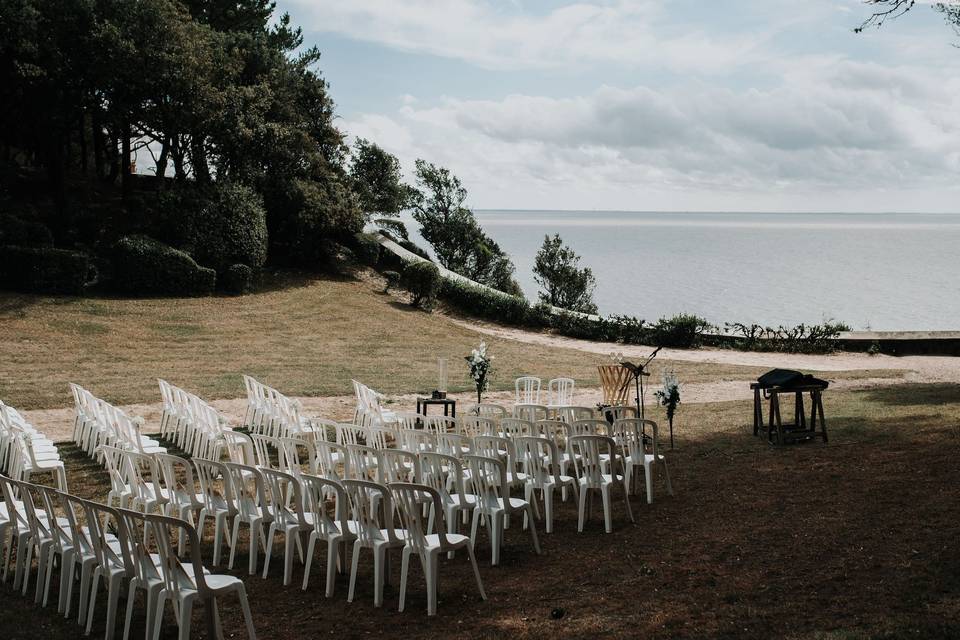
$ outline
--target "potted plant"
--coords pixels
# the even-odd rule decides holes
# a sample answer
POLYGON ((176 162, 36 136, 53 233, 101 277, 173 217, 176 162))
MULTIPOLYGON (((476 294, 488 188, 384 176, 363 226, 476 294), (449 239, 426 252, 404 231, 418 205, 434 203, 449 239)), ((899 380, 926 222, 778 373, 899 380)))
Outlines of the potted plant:
POLYGON ((680 384, 674 371, 663 371, 663 385, 661 389, 656 391, 654 395, 658 400, 661 406, 665 408, 669 424, 671 450, 674 446, 673 429, 673 420, 677 407, 680 403, 680 384))
POLYGON ((465 358, 468 363, 471 377, 476 385, 478 404, 482 403, 482 393, 487 390, 489 383, 489 377, 492 367, 493 355, 487 355, 487 346, 485 342, 481 341, 478 348, 472 350, 471 354, 465 358))

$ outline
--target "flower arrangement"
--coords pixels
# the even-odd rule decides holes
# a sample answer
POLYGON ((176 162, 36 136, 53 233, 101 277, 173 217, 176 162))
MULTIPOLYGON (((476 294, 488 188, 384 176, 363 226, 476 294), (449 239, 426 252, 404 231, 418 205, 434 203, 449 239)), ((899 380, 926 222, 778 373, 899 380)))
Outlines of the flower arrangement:
POLYGON ((677 407, 680 403, 680 384, 674 371, 664 371, 663 376, 663 385, 661 389, 656 391, 654 395, 658 400, 661 406, 665 407, 668 419, 672 420, 677 407))
POLYGON ((681 386, 674 371, 663 371, 663 384, 662 388, 654 393, 660 405, 665 408, 669 424, 671 444, 671 448, 673 448, 673 418, 678 405, 680 404, 680 390, 681 386))
POLYGON ((492 361, 495 357, 487 354, 487 346, 485 342, 481 341, 478 348, 472 350, 470 355, 465 357, 469 367, 471 377, 476 385, 477 393, 478 403, 482 402, 482 393, 487 390, 489 383, 489 375, 492 369, 492 361))

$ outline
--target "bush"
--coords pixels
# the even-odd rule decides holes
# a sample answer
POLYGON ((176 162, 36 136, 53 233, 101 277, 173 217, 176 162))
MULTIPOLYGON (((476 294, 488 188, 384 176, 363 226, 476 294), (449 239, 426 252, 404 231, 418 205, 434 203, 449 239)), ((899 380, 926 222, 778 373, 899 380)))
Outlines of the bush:
POLYGON ((361 264, 369 266, 375 266, 378 262, 381 248, 376 235, 364 233, 358 233, 353 236, 353 252, 356 260, 361 264))
POLYGON ((203 187, 182 187, 162 194, 158 200, 157 235, 163 240, 191 254, 198 263, 221 271, 238 262, 255 268, 261 267, 266 262, 268 242, 265 211, 262 199, 256 192, 244 185, 225 182, 219 182, 203 187))
POLYGON ((384 293, 389 293, 390 289, 398 287, 400 285, 401 275, 399 272, 389 270, 383 272, 383 275, 386 280, 384 291, 384 293))
POLYGON ((18 291, 80 295, 90 279, 92 272, 89 256, 83 253, 46 247, 34 247, 4 246, 0 249, 0 286, 18 291))
POLYGON ((651 342, 658 346, 678 348, 692 348, 700 346, 703 334, 712 327, 704 318, 689 314, 679 314, 669 318, 661 318, 651 329, 651 342))
POLYGON ((39 221, 24 219, 9 213, 0 213, 0 245, 10 245, 22 247, 49 247, 53 245, 53 237, 48 227, 39 221))
POLYGON ((849 331, 849 327, 843 323, 833 322, 826 322, 821 325, 808 325, 802 324, 791 327, 780 326, 776 328, 762 326, 757 324, 747 325, 740 323, 725 323, 727 333, 736 337, 731 346, 740 350, 804 353, 816 354, 833 352, 837 347, 836 341, 841 331, 849 331))
POLYGON ((238 263, 230 266, 228 269, 221 273, 221 280, 220 287, 229 293, 240 295, 251 291, 253 280, 253 269, 247 265, 238 263))
POLYGON ((186 253, 144 235, 131 235, 120 239, 113 248, 114 285, 117 290, 128 295, 164 294, 171 295, 207 295, 213 292, 216 280, 216 272, 212 269, 201 267, 186 253))
POLYGON ((440 297, 446 302, 467 314, 486 319, 494 320, 509 324, 521 325, 527 323, 530 312, 529 302, 524 298, 486 289, 461 281, 443 279, 440 290, 440 297))
POLYGON ((418 261, 409 263, 403 271, 402 276, 403 285, 413 296, 412 306, 430 309, 441 286, 441 277, 438 268, 431 263, 418 261))

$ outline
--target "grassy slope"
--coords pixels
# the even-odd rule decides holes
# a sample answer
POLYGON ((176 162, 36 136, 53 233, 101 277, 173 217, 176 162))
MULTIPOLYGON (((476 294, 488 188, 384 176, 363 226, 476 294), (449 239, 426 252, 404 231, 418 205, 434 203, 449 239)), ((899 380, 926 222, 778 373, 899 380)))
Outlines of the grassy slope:
MULTIPOLYGON (((386 393, 426 391, 435 387, 436 358, 450 358, 450 386, 453 391, 468 390, 471 384, 461 358, 482 339, 480 335, 451 323, 439 315, 417 311, 380 292, 377 278, 333 280, 286 275, 253 296, 186 299, 76 299, 0 294, 0 399, 21 409, 51 408, 69 405, 67 382, 72 380, 117 403, 158 401, 155 378, 162 377, 211 399, 243 396, 240 373, 249 373, 292 395, 338 395, 351 393, 350 378, 360 379, 386 393)), ((598 386, 597 365, 605 362, 604 356, 485 337, 496 357, 493 389, 508 389, 516 376, 529 373, 549 378, 569 374, 582 386, 598 386)), ((759 368, 663 361, 659 364, 674 367, 684 382, 756 378, 759 368)), ((852 375, 877 375, 861 371, 852 375)))

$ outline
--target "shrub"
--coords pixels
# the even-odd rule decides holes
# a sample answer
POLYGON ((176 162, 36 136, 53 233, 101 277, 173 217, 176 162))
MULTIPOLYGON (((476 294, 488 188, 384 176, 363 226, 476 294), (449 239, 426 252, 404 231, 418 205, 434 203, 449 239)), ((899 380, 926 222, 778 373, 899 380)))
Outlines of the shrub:
POLYGON ((390 289, 398 287, 400 285, 401 275, 399 272, 389 270, 383 272, 383 275, 386 280, 384 291, 384 293, 389 293, 390 289))
POLYGON ((380 245, 375 234, 358 233, 353 236, 353 252, 356 259, 359 263, 369 266, 373 266, 377 264, 380 254, 380 245))
POLYGON ((757 324, 729 323, 725 325, 728 334, 735 336, 734 347, 742 350, 805 353, 829 353, 837 348, 837 339, 841 331, 848 331, 849 327, 842 323, 828 321, 821 325, 808 325, 802 324, 791 327, 780 326, 776 328, 762 326, 757 324))
POLYGON ((247 186, 228 182, 218 182, 204 187, 183 187, 164 193, 159 197, 156 231, 159 238, 189 253, 201 264, 219 271, 226 270, 231 264, 242 263, 257 269, 266 262, 268 241, 265 210, 261 196, 247 186))
POLYGON ((699 346, 703 335, 711 326, 705 319, 691 314, 679 314, 669 318, 661 318, 651 329, 651 339, 653 344, 664 347, 685 348, 691 348, 699 346))
POLYGON ((518 325, 527 323, 530 310, 529 302, 524 298, 486 289, 462 281, 445 279, 442 283, 439 296, 446 302, 467 314, 504 323, 518 325))
POLYGON ((436 266, 430 263, 417 261, 409 263, 403 271, 402 276, 403 285, 413 296, 412 306, 430 309, 441 285, 441 278, 440 273, 436 266))
POLYGON ((160 294, 175 295, 206 295, 213 292, 217 273, 212 269, 201 267, 186 253, 144 235, 131 235, 120 239, 113 247, 114 285, 118 291, 131 295, 160 294))
POLYGON ((0 286, 24 292, 55 293, 78 295, 82 294, 92 274, 92 269, 89 257, 83 253, 46 247, 32 247, 4 246, 0 249, 0 286))
POLYGON ((53 245, 53 237, 48 227, 39 221, 21 218, 9 213, 0 213, 0 245, 10 245, 22 247, 49 247, 53 245))
POLYGON ((247 265, 239 263, 230 266, 220 274, 221 278, 220 286, 229 293, 240 295, 251 291, 253 280, 253 269, 247 265))

